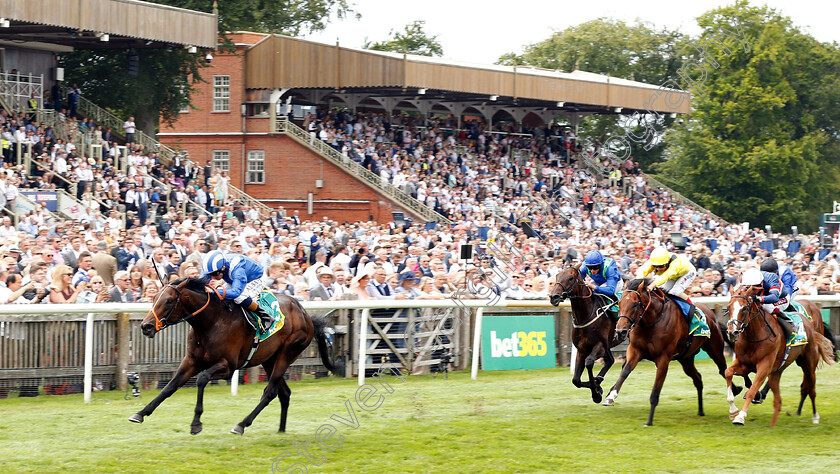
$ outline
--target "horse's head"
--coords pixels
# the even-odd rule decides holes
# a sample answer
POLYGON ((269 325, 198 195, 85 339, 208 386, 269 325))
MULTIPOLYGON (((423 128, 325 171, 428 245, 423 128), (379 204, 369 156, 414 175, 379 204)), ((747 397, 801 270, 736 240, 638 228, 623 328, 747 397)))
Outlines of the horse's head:
POLYGON ((204 282, 198 279, 186 278, 171 283, 162 288, 153 304, 153 308, 141 322, 141 329, 144 335, 151 338, 159 331, 166 327, 186 320, 204 310, 210 302, 210 295, 206 295, 204 282), (190 312, 191 308, 198 308, 197 310, 190 312))
POLYGON ((566 268, 559 272, 549 296, 550 303, 554 306, 558 306, 564 300, 574 295, 578 286, 584 284, 579 272, 580 265, 566 268))
POLYGON ((727 331, 732 341, 736 340, 738 335, 745 330, 749 323, 747 317, 749 314, 758 312, 762 307, 753 299, 754 296, 759 295, 762 290, 761 285, 748 285, 740 284, 732 289, 733 290, 728 307, 730 318, 727 322, 727 331))
POLYGON ((631 329, 637 325, 642 319, 651 299, 650 290, 650 281, 643 279, 636 279, 628 282, 619 302, 619 318, 616 325, 615 336, 616 340, 623 341, 628 335, 631 329))

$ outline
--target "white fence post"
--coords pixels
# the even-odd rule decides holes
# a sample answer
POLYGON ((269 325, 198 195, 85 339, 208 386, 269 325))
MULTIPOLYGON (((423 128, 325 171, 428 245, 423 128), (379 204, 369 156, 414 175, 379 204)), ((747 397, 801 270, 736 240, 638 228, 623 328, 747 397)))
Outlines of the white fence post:
POLYGON ((358 383, 361 387, 365 382, 366 357, 368 326, 368 320, 370 313, 370 308, 364 308, 361 313, 361 317, 359 323, 359 345, 358 376, 358 383))
POLYGON ((84 367, 84 403, 90 403, 92 398, 92 378, 93 356, 93 335, 94 313, 88 313, 86 321, 85 334, 84 367))
POLYGON ((476 312, 476 317, 474 333, 473 350, 472 359, 471 376, 472 380, 477 380, 479 361, 479 356, 481 341, 481 334, 483 314, 484 308, 478 308, 476 312))

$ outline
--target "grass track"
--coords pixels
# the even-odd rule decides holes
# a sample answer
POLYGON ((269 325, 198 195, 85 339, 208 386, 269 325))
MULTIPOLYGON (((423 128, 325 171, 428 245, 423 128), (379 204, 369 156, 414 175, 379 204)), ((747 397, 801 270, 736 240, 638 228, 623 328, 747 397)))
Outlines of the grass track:
MULTIPOLYGON (((280 408, 275 400, 240 438, 227 432, 253 408, 265 384, 242 386, 238 397, 230 397, 228 386, 209 386, 205 397, 204 432, 195 437, 189 434, 196 389, 180 390, 140 426, 126 420, 158 391, 144 392, 142 400, 122 400, 120 392, 95 393, 94 403, 85 406, 80 395, 0 400, 0 463, 7 472, 77 471, 86 472, 269 472, 274 459, 286 450, 292 455, 276 464, 280 471, 306 459, 296 453, 294 444, 313 440, 314 432, 334 414, 347 418, 344 401, 352 400, 360 425, 356 431, 332 421, 344 438, 341 447, 328 454, 311 444, 310 452, 327 457, 320 466, 307 465, 310 472, 557 472, 586 471, 604 472, 765 471, 840 471, 840 366, 826 367, 817 372, 817 405, 822 418, 820 426, 811 424, 809 407, 803 417, 785 416, 796 409, 802 372, 794 365, 782 378, 783 408, 778 427, 770 429, 771 403, 751 407, 746 427, 730 425, 724 383, 708 360, 698 363, 705 382, 705 417, 698 417, 695 390, 678 365, 672 363, 652 428, 644 428, 654 365, 643 361, 626 382, 615 408, 592 404, 587 390, 573 388, 568 369, 480 373, 479 381, 470 381, 468 372, 454 373, 448 381, 428 376, 410 376, 406 382, 387 376, 394 390, 374 412, 362 412, 353 402, 357 381, 344 379, 294 382, 287 434, 277 434, 280 408)), ((616 381, 618 366, 607 376, 606 387, 616 381)))

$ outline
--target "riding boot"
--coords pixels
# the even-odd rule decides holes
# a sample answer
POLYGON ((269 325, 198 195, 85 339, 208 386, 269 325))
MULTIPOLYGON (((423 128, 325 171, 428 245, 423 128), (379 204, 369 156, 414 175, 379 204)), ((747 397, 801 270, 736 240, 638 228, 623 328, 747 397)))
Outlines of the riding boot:
POLYGON ((774 308, 773 314, 776 315, 778 322, 782 329, 785 339, 786 344, 790 337, 793 331, 793 323, 789 316, 783 312, 780 308, 774 308))
POLYGON ((251 301, 247 308, 253 312, 259 317, 260 321, 260 329, 263 334, 268 331, 274 321, 274 318, 266 312, 263 308, 259 306, 257 302, 251 301))

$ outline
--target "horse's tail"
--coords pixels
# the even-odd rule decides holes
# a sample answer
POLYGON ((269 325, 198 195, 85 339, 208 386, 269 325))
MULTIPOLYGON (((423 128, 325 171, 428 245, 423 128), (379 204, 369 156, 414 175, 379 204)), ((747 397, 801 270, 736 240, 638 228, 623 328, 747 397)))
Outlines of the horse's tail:
POLYGON ((816 345, 819 354, 822 360, 829 365, 834 365, 835 363, 834 346, 829 339, 822 335, 815 332, 814 335, 816 345))
POLYGON ((834 360, 837 361, 837 355, 836 357, 837 348, 836 341, 835 337, 829 328, 827 324, 824 323, 823 328, 823 335, 828 339, 832 346, 831 352, 835 355, 834 360))
POLYGON ((325 318, 318 316, 311 316, 314 327, 314 335, 317 342, 319 352, 323 365, 331 372, 335 374, 336 373, 336 369, 329 356, 331 343, 329 335, 327 333, 327 322, 325 318))

